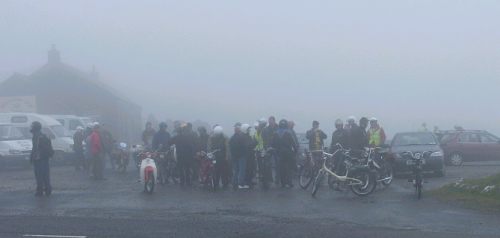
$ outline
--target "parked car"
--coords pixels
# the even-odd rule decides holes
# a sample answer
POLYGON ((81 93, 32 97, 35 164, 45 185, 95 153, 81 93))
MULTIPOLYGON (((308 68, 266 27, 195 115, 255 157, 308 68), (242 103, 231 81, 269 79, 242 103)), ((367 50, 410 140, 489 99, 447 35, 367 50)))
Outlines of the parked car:
POLYGON ((28 165, 29 158, 32 148, 32 144, 31 139, 26 137, 19 129, 12 125, 6 124, 0 124, 0 166, 3 167, 7 165, 28 165))
POLYGON ((93 122, 92 118, 86 117, 81 117, 73 115, 48 115, 51 117, 55 119, 62 124, 63 128, 64 126, 67 132, 68 132, 68 136, 73 136, 79 126, 85 128, 88 124, 93 122))
POLYGON ((43 115, 32 113, 0 113, 0 123, 10 124, 18 128, 25 137, 31 138, 30 128, 32 121, 39 121, 42 125, 42 132, 48 136, 52 140, 52 144, 55 151, 55 158, 59 159, 64 158, 68 155, 73 153, 72 147, 74 142, 72 138, 68 136, 65 128, 56 120, 51 117, 43 115))
POLYGON ((404 133, 397 133, 392 139, 388 157, 394 161, 394 172, 398 174, 410 173, 411 172, 408 166, 405 157, 401 155, 405 152, 410 151, 414 153, 418 153, 431 152, 430 157, 425 158, 424 173, 433 173, 438 176, 444 176, 445 172, 444 161, 444 155, 443 151, 440 147, 439 142, 435 135, 430 132, 406 132, 404 133))
POLYGON ((446 163, 450 165, 459 166, 463 164, 463 162, 480 161, 489 161, 500 160, 500 139, 496 136, 486 131, 478 130, 455 130, 451 131, 442 131, 440 132, 442 136, 440 142, 446 159, 446 163))

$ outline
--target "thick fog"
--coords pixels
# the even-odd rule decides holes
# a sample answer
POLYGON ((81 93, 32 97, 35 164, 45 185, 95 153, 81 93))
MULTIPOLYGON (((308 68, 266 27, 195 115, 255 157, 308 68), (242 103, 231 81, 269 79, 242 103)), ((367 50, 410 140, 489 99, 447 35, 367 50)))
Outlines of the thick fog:
POLYGON ((15 72, 30 73, 46 62, 46 52, 52 44, 56 45, 64 62, 89 72, 94 64, 104 81, 144 108, 144 117, 153 112, 158 119, 204 120, 210 123, 221 123, 227 127, 237 121, 252 123, 258 118, 271 115, 295 120, 299 131, 309 128, 312 120, 317 119, 330 134, 335 118, 344 119, 351 115, 377 117, 388 134, 417 129, 426 121, 430 130, 435 124, 442 129, 451 129, 455 124, 470 129, 486 129, 500 135, 500 111, 496 103, 500 101, 500 2, 496 1, 222 1, 125 1, 118 0, 44 1, 4 0, 0 4, 0 79, 5 79, 15 72))

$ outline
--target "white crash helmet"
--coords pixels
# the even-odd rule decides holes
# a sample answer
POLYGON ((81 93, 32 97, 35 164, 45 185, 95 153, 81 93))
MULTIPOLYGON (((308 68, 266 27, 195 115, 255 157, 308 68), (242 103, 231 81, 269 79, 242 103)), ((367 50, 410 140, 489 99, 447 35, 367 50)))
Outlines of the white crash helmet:
POLYGON ((373 117, 371 117, 369 121, 372 122, 376 122, 379 120, 377 118, 373 117))
POLYGON ((215 126, 213 129, 213 133, 216 135, 224 134, 223 133, 223 128, 220 126, 215 126))
POLYGON ((344 124, 342 120, 341 119, 337 119, 335 122, 335 125, 343 125, 344 124))
POLYGON ((264 118, 260 118, 258 121, 259 125, 260 124, 266 125, 267 123, 267 122, 266 118, 262 117, 264 118))
POLYGON ((125 149, 127 148, 127 144, 123 142, 122 142, 119 144, 120 148, 125 149))
POLYGON ((85 129, 81 126, 79 126, 75 129, 78 131, 82 131, 85 129))
POLYGON ((249 132, 250 128, 251 129, 250 125, 245 123, 246 124, 242 124, 241 126, 241 130, 244 132, 249 132))
POLYGON ((357 120, 355 116, 349 116, 347 120, 347 122, 354 122, 354 124, 357 120))

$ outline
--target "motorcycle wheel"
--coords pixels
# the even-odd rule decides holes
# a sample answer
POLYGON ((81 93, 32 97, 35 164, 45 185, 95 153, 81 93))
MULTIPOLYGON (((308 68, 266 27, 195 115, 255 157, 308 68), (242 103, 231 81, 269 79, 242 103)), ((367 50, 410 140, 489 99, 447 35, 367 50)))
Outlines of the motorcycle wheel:
POLYGON ((359 171, 354 173, 351 177, 359 180, 362 181, 362 184, 350 185, 350 188, 353 193, 358 196, 366 196, 370 194, 375 190, 377 182, 376 183, 376 178, 371 172, 365 171, 359 171))
POLYGON ((211 188, 212 192, 216 192, 217 188, 218 185, 216 181, 215 176, 211 175, 210 178, 211 176, 210 182, 211 180, 210 184, 211 182, 211 188))
POLYGON ((415 184, 417 196, 417 200, 418 198, 420 201, 422 194, 422 178, 420 173, 417 173, 416 175, 415 184))
POLYGON ((145 182, 144 187, 145 185, 144 189, 148 194, 152 194, 154 192, 155 184, 155 178, 153 173, 150 173, 147 180, 145 182))
POLYGON ((324 176, 322 175, 324 174, 320 172, 315 179, 313 186, 312 193, 311 192, 312 197, 316 197, 316 194, 318 191, 324 176))
POLYGON ((299 185, 303 190, 307 189, 313 180, 313 170, 310 166, 304 165, 306 166, 302 166, 299 173, 299 185))
POLYGON ((390 166, 386 168, 385 169, 382 174, 381 173, 380 179, 384 179, 380 182, 386 187, 387 187, 392 183, 393 177, 393 171, 392 166, 390 166))

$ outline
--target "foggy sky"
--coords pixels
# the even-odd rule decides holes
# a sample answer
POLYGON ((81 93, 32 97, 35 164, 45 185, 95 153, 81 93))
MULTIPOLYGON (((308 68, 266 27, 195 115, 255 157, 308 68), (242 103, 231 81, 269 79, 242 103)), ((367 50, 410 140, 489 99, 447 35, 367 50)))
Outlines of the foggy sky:
POLYGON ((0 80, 15 72, 30 73, 46 62, 46 51, 55 43, 64 62, 89 72, 94 64, 104 81, 125 94, 144 108, 144 115, 154 112, 159 119, 168 118, 190 120, 200 119, 213 123, 222 123, 226 129, 236 121, 252 123, 258 118, 271 115, 294 119, 299 130, 307 130, 314 119, 320 121, 329 134, 336 118, 344 119, 351 115, 377 117, 389 134, 417 129, 422 122, 448 130, 458 124, 471 129, 487 129, 500 135, 499 83, 500 73, 500 2, 496 1, 260 1, 146 1, 96 0, 66 1, 36 1, 2 0, 0 6, 0 80))

